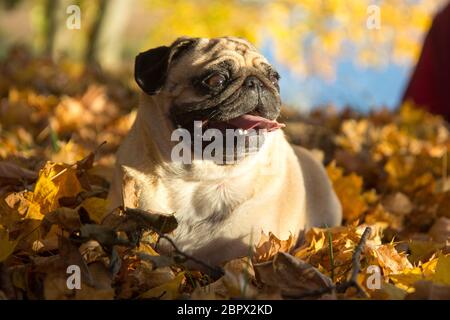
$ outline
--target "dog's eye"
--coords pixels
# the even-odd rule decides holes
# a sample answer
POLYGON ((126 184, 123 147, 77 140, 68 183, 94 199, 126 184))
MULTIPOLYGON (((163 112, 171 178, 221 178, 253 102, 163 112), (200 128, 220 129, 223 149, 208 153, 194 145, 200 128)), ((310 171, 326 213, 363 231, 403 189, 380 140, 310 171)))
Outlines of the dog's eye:
POLYGON ((220 74, 212 74, 214 75, 210 76, 204 80, 204 83, 210 87, 212 88, 216 88, 220 87, 225 83, 226 79, 226 78, 224 75, 220 74))
POLYGON ((280 78, 280 75, 276 72, 271 72, 269 76, 269 80, 275 85, 277 85, 280 78))

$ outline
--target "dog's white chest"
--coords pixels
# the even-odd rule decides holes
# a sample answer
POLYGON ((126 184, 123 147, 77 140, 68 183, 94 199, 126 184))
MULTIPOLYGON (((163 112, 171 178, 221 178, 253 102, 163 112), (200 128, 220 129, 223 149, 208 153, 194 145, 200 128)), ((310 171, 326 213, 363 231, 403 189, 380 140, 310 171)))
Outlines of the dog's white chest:
POLYGON ((168 202, 179 223, 179 227, 175 231, 174 238, 178 245, 184 250, 191 251, 195 251, 205 246, 215 240, 229 236, 232 234, 243 235, 249 231, 245 230, 240 231, 236 226, 235 220, 240 220, 238 207, 248 199, 251 192, 251 188, 247 187, 247 182, 242 178, 238 181, 230 179, 219 181, 192 182, 181 181, 175 184, 173 183, 168 184, 170 198, 168 202))
POLYGON ((237 206, 245 200, 247 191, 243 190, 243 186, 230 180, 228 181, 224 180, 219 182, 181 182, 176 184, 176 188, 173 188, 174 184, 171 185, 170 196, 169 202, 174 211, 179 219, 190 224, 203 223, 213 223, 218 220, 225 220, 237 206))

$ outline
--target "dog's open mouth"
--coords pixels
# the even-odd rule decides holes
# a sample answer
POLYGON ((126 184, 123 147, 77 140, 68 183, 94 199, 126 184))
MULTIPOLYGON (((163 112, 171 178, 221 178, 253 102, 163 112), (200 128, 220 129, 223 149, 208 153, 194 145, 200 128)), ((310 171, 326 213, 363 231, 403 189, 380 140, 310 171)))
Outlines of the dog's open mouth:
MULTIPOLYGON (((187 130, 190 134, 191 139, 189 141, 191 150, 195 153, 195 158, 200 159, 212 160, 218 164, 232 164, 237 162, 249 155, 257 153, 265 143, 269 133, 285 127, 285 124, 263 117, 258 114, 251 112, 226 120, 206 119, 192 121, 192 125, 186 125, 182 126, 178 123, 178 128, 187 130)), ((191 123, 188 119, 193 117, 185 117, 184 123, 191 123)))
POLYGON ((226 121, 222 121, 204 120, 201 126, 205 129, 213 128, 223 131, 226 129, 240 129, 244 131, 244 132, 252 129, 255 130, 265 130, 269 132, 285 127, 285 124, 277 122, 276 120, 271 120, 257 115, 251 114, 244 114, 237 117, 226 121))

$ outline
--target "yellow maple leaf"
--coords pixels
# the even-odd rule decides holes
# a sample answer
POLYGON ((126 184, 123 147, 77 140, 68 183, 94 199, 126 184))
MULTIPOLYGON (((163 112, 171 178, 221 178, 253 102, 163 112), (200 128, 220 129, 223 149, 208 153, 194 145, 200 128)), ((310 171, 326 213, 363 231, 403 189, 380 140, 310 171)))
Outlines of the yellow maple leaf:
POLYGON ((434 257, 427 262, 411 269, 407 269, 400 273, 387 276, 393 281, 395 285, 409 292, 414 292, 414 285, 417 281, 424 280, 432 281, 434 283, 439 284, 450 285, 449 267, 450 263, 450 254, 445 255, 441 255, 437 257, 434 257))
POLYGON ((334 161, 328 165, 326 169, 329 177, 333 185, 333 187, 342 205, 343 213, 343 217, 348 221, 353 221, 362 215, 368 208, 367 200, 372 199, 374 194, 369 192, 363 193, 363 181, 361 177, 354 173, 344 176, 342 168, 337 167, 334 161))
POLYGON ((73 197, 83 190, 77 178, 76 171, 74 166, 61 163, 47 162, 43 169, 40 170, 38 179, 35 186, 33 193, 30 194, 30 200, 32 203, 29 208, 27 214, 27 218, 41 220, 43 216, 59 207, 58 200, 62 197, 73 197))

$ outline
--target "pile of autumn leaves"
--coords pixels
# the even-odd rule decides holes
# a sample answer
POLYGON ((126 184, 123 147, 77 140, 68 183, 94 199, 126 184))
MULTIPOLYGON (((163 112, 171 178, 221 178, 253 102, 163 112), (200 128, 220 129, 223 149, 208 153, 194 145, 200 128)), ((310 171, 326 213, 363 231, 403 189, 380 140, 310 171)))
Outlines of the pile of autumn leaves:
POLYGON ((176 251, 170 256, 158 255, 159 238, 168 237, 177 226, 176 219, 170 215, 134 210, 138 193, 131 180, 124 179, 124 205, 108 213, 107 196, 115 150, 131 124, 135 115, 131 108, 136 106, 135 94, 128 84, 103 75, 92 68, 85 68, 63 61, 56 65, 49 60, 33 58, 20 48, 12 52, 0 66, 0 148, 0 299, 171 299, 184 298, 207 299, 249 298, 260 299, 297 298, 326 299, 367 298, 380 299, 450 299, 450 186, 448 153, 450 139, 447 124, 441 119, 407 105, 397 112, 382 110, 364 116, 348 111, 337 113, 330 109, 314 112, 305 119, 288 110, 283 113, 287 136, 294 143, 305 145, 326 163, 329 176, 342 203, 345 221, 342 227, 307 230, 299 246, 294 247, 294 238, 278 239, 272 234, 264 234, 250 256, 228 262, 219 272, 204 273, 184 268, 183 263, 188 257, 176 251), (349 280, 353 266, 352 258, 367 226, 372 230, 362 249, 356 285, 340 290, 334 289, 349 280), (80 290, 67 289, 68 265, 79 265, 83 284, 80 290), (379 281, 372 276, 379 270, 379 281))

